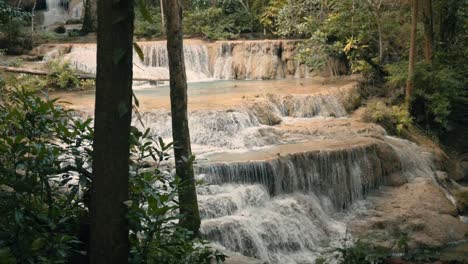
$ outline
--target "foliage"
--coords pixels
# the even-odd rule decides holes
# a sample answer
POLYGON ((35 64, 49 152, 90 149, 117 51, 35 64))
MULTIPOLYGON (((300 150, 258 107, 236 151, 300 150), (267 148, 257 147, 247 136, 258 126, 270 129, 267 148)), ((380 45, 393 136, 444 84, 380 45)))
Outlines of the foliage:
MULTIPOLYGON (((467 85, 465 75, 463 68, 463 63, 453 59, 450 64, 442 63, 436 57, 436 61, 433 66, 422 63, 417 63, 415 71, 415 89, 412 100, 411 113, 416 123, 424 128, 429 132, 440 136, 454 129, 455 124, 460 121, 457 117, 457 113, 461 111, 462 105, 466 106, 468 102, 466 89, 467 85)), ((407 78, 407 61, 403 61, 398 63, 390 64, 386 67, 388 74, 386 88, 395 93, 398 98, 403 98, 404 90, 407 78)))
POLYGON ((134 33, 135 37, 143 37, 148 38, 155 37, 159 37, 163 35, 162 27, 161 22, 160 7, 154 6, 147 8, 148 14, 151 18, 150 21, 146 18, 145 18, 141 12, 135 12, 134 33))
POLYGON ((77 76, 77 72, 70 65, 67 61, 53 60, 48 63, 48 66, 50 74, 47 79, 47 84, 48 88, 61 89, 71 89, 76 88, 81 84, 77 76))
POLYGON ((228 39, 232 39, 238 37, 242 29, 236 26, 236 22, 235 17, 231 16, 226 16, 221 8, 210 8, 204 9, 196 10, 187 14, 185 18, 184 27, 184 32, 198 36, 204 37, 211 40, 228 39))
POLYGON ((177 222, 178 218, 177 193, 178 189, 183 187, 184 183, 177 177, 174 179, 169 172, 160 171, 161 164, 170 158, 168 151, 172 149, 172 143, 166 145, 161 138, 156 139, 151 136, 149 128, 143 133, 132 127, 131 146, 132 157, 130 172, 130 184, 131 196, 128 204, 129 208, 130 236, 132 246, 131 255, 131 263, 210 263, 211 257, 219 261, 224 260, 224 255, 205 246, 204 241, 191 241, 192 234, 188 230, 178 227, 177 222))
POLYGON ((25 12, 18 8, 10 6, 5 0, 0 0, 0 48, 5 48, 8 54, 19 54, 32 47, 31 37, 27 36, 23 28, 26 26, 26 20, 30 17, 29 13, 25 12))
POLYGON ((368 103, 365 114, 365 120, 378 123, 382 125, 391 133, 400 135, 405 128, 409 128, 412 124, 412 118, 407 110, 406 105, 399 105, 387 106, 383 101, 379 100, 368 103))
MULTIPOLYGON (((92 183, 91 163, 93 130, 91 126, 92 120, 73 117, 74 113, 58 105, 56 99, 51 100, 47 97, 39 97, 32 91, 12 90, 2 94, 0 101, 0 209, 0 263, 68 263, 70 259, 83 258, 87 248, 86 241, 89 218, 89 193, 92 183)), ((226 256, 207 247, 204 241, 191 241, 189 232, 177 226, 178 214, 177 191, 183 184, 176 178, 172 178, 160 171, 160 164, 169 158, 168 152, 173 144, 166 144, 160 139, 154 140, 149 131, 141 132, 132 127, 131 133, 130 194, 128 219, 130 224, 131 258, 132 263, 208 263, 212 259, 222 261, 226 256)))
POLYGON ((56 105, 56 100, 44 100, 25 91, 19 90, 6 94, 0 105, 0 182, 0 209, 2 217, 0 221, 0 250, 3 254, 0 262, 9 260, 15 263, 65 263, 67 258, 80 248, 80 243, 76 234, 79 229, 79 220, 88 213, 83 194, 89 186, 89 180, 86 168, 91 137, 90 120, 71 119, 70 112, 56 105))
POLYGON ((466 86, 466 78, 458 73, 451 65, 436 65, 432 69, 430 65, 420 64, 417 68, 415 76, 415 91, 413 97, 412 111, 415 117, 416 122, 420 123, 427 128, 439 134, 452 129, 452 123, 458 121, 450 117, 453 110, 454 104, 458 101, 464 102, 465 106, 468 101, 466 86))
POLYGON ((370 245, 364 242, 358 240, 350 246, 344 246, 336 249, 340 254, 338 258, 341 264, 372 264, 385 263, 384 261, 389 255, 389 251, 385 249, 377 247, 377 248, 370 245))

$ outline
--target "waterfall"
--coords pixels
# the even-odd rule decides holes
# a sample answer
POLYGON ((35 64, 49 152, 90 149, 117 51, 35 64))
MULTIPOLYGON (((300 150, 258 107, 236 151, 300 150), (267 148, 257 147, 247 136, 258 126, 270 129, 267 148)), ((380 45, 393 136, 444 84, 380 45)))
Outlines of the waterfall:
MULTIPOLYGON (((297 41, 281 41, 221 41, 213 43, 208 43, 200 41, 187 41, 184 45, 184 53, 186 72, 189 81, 224 80, 238 79, 245 80, 253 80, 295 78, 309 77, 310 70, 295 59, 295 52, 297 41)), ((167 79, 169 75, 168 68, 168 57, 165 41, 150 41, 139 43, 145 58, 142 62, 134 52, 134 65, 133 72, 136 77, 157 78, 167 79)), ((73 44, 71 51, 65 57, 79 70, 89 73, 96 73, 96 46, 92 44, 73 44)), ((59 20, 64 20, 65 11, 60 5, 60 0, 49 0, 51 8, 50 15, 46 15, 46 19, 51 19, 46 23, 53 23, 59 20), (57 17, 57 14, 63 14, 63 16, 57 17)), ((79 4, 71 8, 71 16, 76 17, 81 16, 81 8, 79 4)))
MULTIPOLYGON (((388 136, 383 128, 377 125, 359 122, 348 117, 336 93, 319 93, 308 95, 266 95, 232 109, 214 110, 194 110, 189 113, 189 127, 191 132, 192 148, 197 157, 194 167, 197 179, 203 184, 197 187, 200 215, 202 219, 200 230, 202 237, 219 247, 276 264, 314 263, 317 258, 329 254, 330 249, 341 245, 341 240, 346 233, 346 222, 348 217, 353 215, 353 208, 382 186, 390 184, 395 174, 408 181, 418 177, 434 178, 432 155, 409 141, 388 136), (278 120, 273 124, 264 120, 274 115, 278 120)), ((141 119, 133 118, 134 125, 141 126, 140 121, 156 135, 171 139, 171 116, 168 110, 160 109, 140 112, 141 119)), ((152 51, 156 55, 141 64, 164 65, 164 56, 158 51, 152 51)))
MULTIPOLYGON (((193 81, 207 80, 211 78, 209 67, 208 48, 204 45, 189 44, 184 46, 184 52, 185 66, 188 80, 193 81)), ((140 45, 144 54, 144 65, 150 68, 157 68, 164 69, 165 75, 169 66, 168 61, 168 56, 165 42, 147 42, 140 45)))
POLYGON ((213 75, 215 79, 232 79, 234 78, 233 73, 233 65, 232 50, 233 48, 231 44, 227 43, 220 43, 218 47, 215 64, 214 65, 214 71, 213 75))
POLYGON ((43 24, 44 26, 48 26, 53 24, 57 22, 65 22, 68 16, 61 2, 61 0, 46 0, 47 9, 44 13, 44 17, 43 24))
MULTIPOLYGON (((168 60, 166 46, 166 42, 143 42, 140 46, 144 54, 144 61, 141 61, 138 55, 134 51, 133 58, 133 71, 134 77, 158 78, 169 79, 168 60)), ((208 51, 206 46, 195 44, 184 45, 184 52, 186 71, 187 77, 189 81, 194 81, 211 80, 210 73, 208 66, 208 51)), ((96 45, 92 44, 83 44, 79 45, 73 45, 71 52, 65 55, 65 58, 78 70, 89 73, 96 74, 96 45)))
MULTIPOLYGON (((364 199, 389 181, 391 175, 398 174, 409 180, 418 177, 432 177, 431 154, 422 152, 417 145, 406 140, 387 136, 381 126, 353 124, 337 98, 330 94, 285 96, 271 95, 259 99, 261 111, 258 104, 247 104, 232 110, 197 110, 189 113, 189 124, 192 134, 193 148, 198 157, 195 169, 197 179, 203 182, 197 189, 202 224, 200 230, 202 237, 222 248, 267 261, 273 264, 296 263, 313 263, 319 257, 326 256, 332 247, 338 246, 346 231, 346 223, 342 215, 353 214, 348 210, 360 200, 364 199), (262 121, 262 116, 276 114, 287 127, 294 123, 306 124, 306 130, 286 129, 281 125, 265 125, 262 121)), ((142 121, 159 135, 170 138, 170 115, 165 109, 142 113, 142 121)))

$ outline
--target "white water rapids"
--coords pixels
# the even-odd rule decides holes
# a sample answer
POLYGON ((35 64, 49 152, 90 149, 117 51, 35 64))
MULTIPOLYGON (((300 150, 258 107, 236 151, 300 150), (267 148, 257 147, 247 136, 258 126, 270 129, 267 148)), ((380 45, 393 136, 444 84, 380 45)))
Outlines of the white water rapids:
MULTIPOLYGON (((353 214, 353 207, 361 201, 387 183, 390 175, 398 174, 409 180, 418 177, 433 177, 432 156, 422 151, 420 147, 408 141, 388 136, 383 128, 377 125, 360 122, 349 117, 343 105, 343 95, 345 91, 334 93, 332 88, 308 93, 293 93, 304 86, 301 79, 297 88, 287 95, 279 93, 248 93, 258 82, 233 82, 226 86, 212 87, 205 90, 189 86, 189 104, 200 93, 208 102, 192 108, 189 114, 189 124, 193 150, 197 157, 195 167, 196 177, 205 183, 197 189, 202 222, 201 233, 203 237, 219 247, 251 257, 255 257, 272 264, 313 264, 316 258, 329 255, 330 247, 337 246, 345 235, 348 217, 353 214), (227 100, 223 96, 231 100, 239 99, 242 103, 215 105, 217 101, 227 100), (247 95, 242 97, 234 91, 240 90, 247 95)), ((274 79, 288 76, 305 77, 308 70, 290 59, 291 50, 285 43, 269 42, 263 46, 256 43, 223 43, 211 46, 198 43, 187 43, 184 48, 187 75, 191 81, 222 79, 274 79)), ((164 42, 150 42, 140 44, 145 54, 144 62, 135 56, 134 75, 167 78, 167 55, 164 42)), ((171 113, 160 106, 140 111, 142 124, 167 141, 171 141, 171 113)), ((79 70, 95 73, 95 45, 76 45, 66 57, 79 70)), ((154 87, 150 89, 136 90, 139 99, 161 103, 158 98, 167 95, 167 91, 154 87), (156 97, 151 98, 149 93, 158 93, 156 97)), ((135 115, 133 125, 142 126, 135 115)), ((197 87, 211 85, 207 83, 199 83, 197 87)))
MULTIPOLYGON (((206 183, 197 190, 202 221, 201 232, 204 238, 226 249, 273 263, 313 263, 317 257, 327 256, 327 251, 332 245, 336 246, 345 235, 347 215, 352 214, 349 210, 356 202, 365 198, 387 182, 387 177, 394 173, 401 174, 408 179, 420 176, 431 177, 433 173, 430 156, 422 153, 418 146, 407 141, 387 136, 382 128, 375 126, 363 128, 347 117, 346 111, 335 96, 312 95, 288 97, 288 105, 279 97, 267 99, 263 111, 252 111, 249 105, 230 110, 201 110, 191 112, 189 118, 194 151, 197 155, 196 175, 206 183), (269 111, 281 117, 282 124, 273 126, 262 124, 260 114, 269 111), (290 129, 296 124, 300 124, 299 128, 290 129)), ((164 110, 142 112, 142 122, 158 135, 170 140, 170 114, 164 110)))

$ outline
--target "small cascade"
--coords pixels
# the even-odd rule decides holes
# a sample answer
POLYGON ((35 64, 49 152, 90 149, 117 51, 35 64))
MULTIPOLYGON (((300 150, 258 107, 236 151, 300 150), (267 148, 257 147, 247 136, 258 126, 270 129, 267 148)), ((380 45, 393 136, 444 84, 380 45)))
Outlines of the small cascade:
MULTIPOLYGON (((184 52, 185 66, 188 80, 195 81, 206 80, 210 79, 211 73, 210 75, 209 65, 208 48, 204 45, 189 44, 184 46, 184 52)), ((162 68, 168 74, 167 70, 169 66, 168 60, 168 56, 165 42, 147 42, 139 44, 144 54, 144 65, 153 68, 162 68)))
POLYGON ((61 0, 46 0, 46 3, 47 9, 44 13, 44 17, 43 24, 44 26, 48 26, 53 24, 57 22, 65 22, 65 21, 68 17, 67 11, 65 10, 61 0))
MULTIPOLYGON (((287 78, 304 78, 309 77, 310 71, 307 66, 300 63, 295 59, 297 41, 277 40, 273 41, 223 41, 212 43, 197 41, 187 41, 184 45, 184 55, 187 78, 190 82, 213 80, 229 80, 233 79, 248 80, 282 79, 287 78)), ((166 42, 162 41, 149 41, 139 43, 144 55, 144 61, 140 60, 138 55, 134 53, 134 66, 133 71, 135 77, 152 78, 162 78, 167 79, 169 75, 166 42)), ((96 46, 92 44, 74 44, 70 53, 65 56, 77 69, 89 73, 96 73, 96 46)), ((60 5, 60 0, 49 0, 51 8, 50 15, 46 15, 47 23, 53 23, 57 21, 64 20, 67 14, 60 5)), ((70 13, 72 17, 79 18, 82 14, 82 3, 71 7, 70 13)))
MULTIPOLYGON (((149 42, 140 44, 141 48, 144 53, 144 61, 141 61, 138 55, 134 51, 133 58, 133 71, 134 77, 151 78, 160 78, 165 79, 169 78, 168 61, 165 42, 149 42)), ((199 81, 211 79, 208 65, 208 52, 206 46, 193 44, 184 45, 184 53, 187 77, 189 81, 199 81)), ((83 44, 79 45, 73 45, 71 52, 65 55, 65 59, 69 61, 75 68, 81 71, 94 74, 96 73, 96 45, 90 44, 83 44)))
MULTIPOLYGON (((309 95, 277 95, 255 96, 234 109, 196 110, 189 111, 189 124, 193 151, 197 157, 195 165, 196 178, 204 183, 196 189, 202 221, 200 230, 202 237, 222 248, 267 261, 272 264, 283 264, 314 263, 315 259, 327 255, 330 250, 322 245, 326 244, 336 248, 345 234, 347 217, 354 213, 350 209, 384 185, 389 184, 396 178, 410 181, 417 177, 433 178, 432 156, 413 143, 387 135, 382 127, 357 121, 349 118, 336 93, 318 93, 309 95)), ((157 135, 171 141, 171 116, 169 110, 159 110, 140 112, 140 118, 133 118, 134 125, 141 126, 140 121, 157 135)), ((152 56, 141 65, 163 66, 166 58, 161 47, 150 46, 146 52, 152 56)))
POLYGON ((294 96, 289 96, 267 95, 267 103, 262 106, 271 109, 268 111, 273 111, 285 117, 296 117, 309 118, 317 116, 328 117, 343 117, 347 116, 346 110, 344 108, 337 97, 332 95, 306 95, 302 96, 298 95, 294 96))
POLYGON ((223 42, 218 45, 218 48, 215 63, 213 67, 213 77, 216 79, 224 80, 235 79, 233 75, 233 64, 232 51, 233 47, 232 45, 228 43, 223 42))
POLYGON ((396 172, 398 167, 392 168, 396 171, 384 171, 383 157, 380 156, 379 144, 366 146, 348 147, 349 148, 329 151, 315 151, 294 153, 283 156, 279 154, 277 158, 266 160, 239 162, 231 162, 208 164, 197 167, 197 173, 203 175, 203 179, 208 183, 219 185, 227 183, 250 184, 260 184, 266 188, 271 195, 277 195, 298 192, 329 196, 336 210, 340 210, 348 208, 355 201, 362 198, 368 193, 384 183, 384 176, 389 173, 396 172))
POLYGON ((296 41, 240 41, 226 42, 225 41, 216 43, 217 49, 215 56, 215 61, 213 69, 215 79, 242 79, 253 80, 280 79, 288 77, 293 77, 300 78, 309 76, 309 69, 303 65, 298 63, 294 58, 296 41))
POLYGON ((203 220, 200 230, 204 237, 222 245, 229 249, 245 255, 254 257, 274 263, 313 263, 319 255, 317 250, 323 242, 344 232, 345 226, 329 217, 331 212, 325 211, 321 205, 322 200, 313 194, 307 195, 296 194, 288 196, 272 198, 259 207, 248 207, 232 215, 211 219, 203 220))
MULTIPOLYGON (((192 143, 203 145, 233 149, 244 148, 248 139, 250 139, 251 131, 249 128, 259 127, 259 124, 255 117, 244 112, 236 111, 221 111, 203 111, 191 112, 189 115, 189 128, 191 132, 192 143)), ((159 136, 165 138, 170 138, 172 134, 170 113, 164 110, 153 111, 142 113, 141 118, 144 124, 159 136)))

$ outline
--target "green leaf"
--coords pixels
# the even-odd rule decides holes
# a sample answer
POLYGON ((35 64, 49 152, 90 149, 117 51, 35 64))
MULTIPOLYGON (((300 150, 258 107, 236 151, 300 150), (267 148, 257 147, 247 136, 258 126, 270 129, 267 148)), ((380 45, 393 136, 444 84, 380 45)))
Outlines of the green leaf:
POLYGON ((8 264, 12 264, 17 262, 16 261, 14 257, 11 252, 10 248, 6 247, 8 248, 0 248, 0 263, 8 264))
POLYGON ((152 24, 154 23, 154 21, 150 13, 147 8, 145 1, 141 0, 138 0, 138 4, 139 10, 143 17, 148 22, 152 24))
POLYGON ((134 92, 132 90, 132 95, 134 99, 135 103, 136 106, 139 107, 139 102, 134 92))
POLYGON ((144 61, 144 54, 141 48, 138 44, 139 43, 134 42, 133 45, 133 46, 141 61, 144 61))

